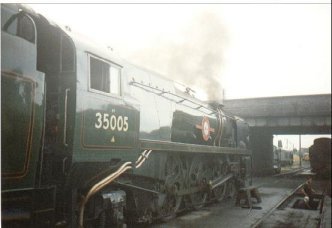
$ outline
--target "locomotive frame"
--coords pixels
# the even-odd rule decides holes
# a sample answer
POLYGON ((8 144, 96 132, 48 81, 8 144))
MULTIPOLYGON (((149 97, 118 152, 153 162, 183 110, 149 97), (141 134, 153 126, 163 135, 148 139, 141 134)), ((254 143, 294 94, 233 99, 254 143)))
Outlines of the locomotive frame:
POLYGON ((251 153, 248 138, 248 126, 240 119, 224 112, 221 106, 200 101, 184 91, 176 89, 174 82, 155 73, 133 65, 117 57, 108 49, 93 43, 52 22, 23 5, 1 4, 2 25, 1 74, 2 142, 1 146, 2 166, 2 225, 25 227, 91 227, 125 223, 150 222, 157 219, 170 219, 180 211, 204 206, 208 201, 219 200, 235 194, 237 188, 251 183, 251 153), (23 163, 24 172, 18 175, 23 163))

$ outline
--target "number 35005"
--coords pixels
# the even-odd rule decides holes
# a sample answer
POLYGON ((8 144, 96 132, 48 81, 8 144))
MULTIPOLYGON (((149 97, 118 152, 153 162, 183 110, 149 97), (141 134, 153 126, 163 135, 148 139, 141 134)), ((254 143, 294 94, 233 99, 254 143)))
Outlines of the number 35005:
POLYGON ((110 115, 107 113, 103 113, 98 112, 97 114, 96 112, 96 117, 95 128, 99 129, 102 128, 106 130, 109 129, 113 131, 115 130, 119 131, 123 131, 125 132, 127 131, 129 126, 128 123, 128 117, 119 115, 121 116, 110 115))

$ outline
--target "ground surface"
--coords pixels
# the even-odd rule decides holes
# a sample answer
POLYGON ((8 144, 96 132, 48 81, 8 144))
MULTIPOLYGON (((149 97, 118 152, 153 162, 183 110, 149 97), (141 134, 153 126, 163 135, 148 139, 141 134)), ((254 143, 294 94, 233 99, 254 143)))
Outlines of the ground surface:
MULTIPOLYGON (((302 211, 298 212, 280 211, 273 213, 271 211, 281 200, 291 194, 295 188, 305 181, 305 175, 287 176, 282 176, 278 175, 276 176, 253 178, 253 185, 258 186, 259 191, 263 202, 253 205, 262 208, 260 209, 247 209, 235 206, 235 199, 227 199, 222 202, 213 204, 198 210, 185 213, 166 223, 159 223, 148 226, 153 228, 176 227, 195 228, 202 227, 217 228, 224 227, 229 228, 238 227, 240 228, 251 227, 256 224, 262 217, 269 217, 268 221, 274 220, 274 223, 263 222, 259 227, 314 227, 318 223, 310 220, 308 217, 311 212, 302 211), (288 224, 289 216, 291 216, 298 219, 298 223, 288 224)), ((298 169, 300 167, 290 167, 283 169, 283 172, 287 172, 298 169)), ((331 205, 331 200, 328 204, 330 211, 331 205)), ((319 188, 319 183, 313 184, 319 188)), ((330 225, 325 227, 331 227, 330 225)))

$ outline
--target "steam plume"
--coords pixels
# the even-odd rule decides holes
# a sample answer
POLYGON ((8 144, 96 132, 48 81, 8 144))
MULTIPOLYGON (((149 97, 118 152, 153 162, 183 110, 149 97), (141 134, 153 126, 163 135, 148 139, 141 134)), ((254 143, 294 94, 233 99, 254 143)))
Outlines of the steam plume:
POLYGON ((227 39, 225 30, 218 16, 212 12, 205 11, 194 18, 189 26, 177 35, 181 38, 177 40, 172 40, 162 37, 150 44, 149 47, 131 57, 135 63, 146 67, 162 74, 169 78, 182 83, 191 87, 195 87, 204 90, 208 96, 208 100, 218 100, 222 99, 222 92, 221 79, 223 60, 223 52, 226 45, 227 39))

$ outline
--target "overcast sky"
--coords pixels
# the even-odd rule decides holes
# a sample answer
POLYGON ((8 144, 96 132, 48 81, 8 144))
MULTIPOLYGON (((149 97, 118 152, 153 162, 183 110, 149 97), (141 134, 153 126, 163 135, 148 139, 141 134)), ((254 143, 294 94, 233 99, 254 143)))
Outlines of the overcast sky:
MULTIPOLYGON (((61 24, 70 26, 73 31, 81 33, 93 39, 111 46, 116 53, 136 64, 153 70, 175 80, 203 90, 208 93, 215 88, 211 96, 222 96, 222 88, 227 99, 331 93, 331 4, 175 4, 68 4, 44 4, 40 5, 32 4, 32 8, 61 24)), ((303 139, 302 146, 306 147, 312 144, 312 139, 303 139)), ((293 142, 298 149, 298 137, 294 137, 293 142)))
POLYGON ((199 86, 212 87, 204 82, 209 80, 219 84, 225 91, 226 99, 240 98, 327 93, 331 93, 331 4, 183 4, 179 5, 167 4, 104 4, 99 5, 71 4, 45 4, 31 6, 61 24, 68 25, 75 31, 112 46, 115 51, 124 58, 187 84, 192 83, 192 78, 201 75, 204 80, 197 78, 199 86), (214 61, 204 61, 207 56, 212 56, 214 61), (205 69, 195 67, 204 65, 205 69), (184 79, 190 78, 189 82, 184 79))

